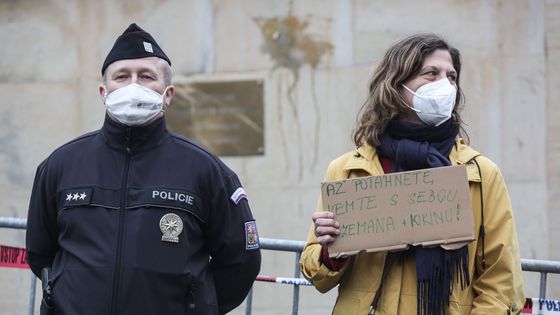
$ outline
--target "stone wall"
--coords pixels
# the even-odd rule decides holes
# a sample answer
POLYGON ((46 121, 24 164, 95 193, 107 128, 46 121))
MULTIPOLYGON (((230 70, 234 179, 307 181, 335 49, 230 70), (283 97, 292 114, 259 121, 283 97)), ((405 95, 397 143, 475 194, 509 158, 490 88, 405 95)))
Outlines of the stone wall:
MULTIPOLYGON (((555 236, 560 217, 555 207, 560 201, 560 108, 557 104, 560 67, 560 1, 496 0, 449 1, 445 0, 394 1, 344 0, 289 0, 91 1, 0 1, 0 96, 0 216, 25 217, 36 166, 57 146, 83 133, 100 127, 104 113, 98 94, 101 63, 116 38, 130 22, 135 22, 153 34, 172 60, 175 78, 222 80, 245 78, 263 79, 265 83, 265 155, 223 158, 240 176, 249 196, 261 237, 305 240, 311 221, 310 216, 319 195, 319 185, 329 161, 353 148, 350 136, 358 109, 365 99, 368 81, 375 66, 389 45, 411 33, 434 32, 442 35, 461 50, 463 57, 462 86, 466 96, 464 115, 472 145, 501 166, 511 194, 523 258, 560 260, 560 243, 555 236), (280 35, 291 39, 288 51, 285 42, 275 40, 280 35)), ((5 289, 0 297, 0 313, 23 313, 27 305, 29 274, 16 270, 2 269, 0 273, 0 286, 5 289)), ((286 314, 291 303, 291 287, 256 283, 254 314, 286 314)), ((336 291, 323 295, 311 288, 301 288, 300 314, 325 314, 333 306, 336 291)), ((264 252, 262 275, 293 276, 294 259, 292 254, 264 252)), ((24 233, 20 231, 0 231, 1 245, 24 246, 24 233)), ((538 275, 525 274, 528 296, 538 296, 538 275)), ((558 278, 553 276, 548 291, 550 297, 560 297, 558 278)), ((244 314, 242 308, 233 313, 244 314)))

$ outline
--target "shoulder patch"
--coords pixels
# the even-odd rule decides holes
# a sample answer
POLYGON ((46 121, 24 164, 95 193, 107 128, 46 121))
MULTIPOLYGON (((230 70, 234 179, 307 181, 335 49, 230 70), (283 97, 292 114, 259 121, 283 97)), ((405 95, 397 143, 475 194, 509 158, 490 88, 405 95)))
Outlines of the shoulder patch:
POLYGON ((247 195, 245 191, 242 187, 238 187, 229 198, 237 205, 240 201, 244 199, 247 200, 247 195))
POLYGON ((252 250, 259 249, 259 241, 257 229, 256 225, 256 221, 252 220, 254 221, 251 221, 245 222, 245 228, 246 246, 246 250, 252 250))

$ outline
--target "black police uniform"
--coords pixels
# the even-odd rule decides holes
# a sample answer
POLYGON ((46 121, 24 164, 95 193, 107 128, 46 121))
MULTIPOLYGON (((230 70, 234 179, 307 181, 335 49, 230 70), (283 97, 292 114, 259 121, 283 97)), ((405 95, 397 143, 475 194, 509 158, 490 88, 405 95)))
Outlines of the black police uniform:
POLYGON ((130 127, 119 124, 106 117, 102 129, 82 136, 60 147, 39 165, 35 178, 28 215, 27 246, 29 263, 34 273, 39 276, 43 267, 51 266, 52 300, 58 314, 223 314, 238 306, 245 297, 259 271, 261 259, 255 222, 237 176, 215 156, 186 139, 168 132, 164 117, 145 127, 130 127))

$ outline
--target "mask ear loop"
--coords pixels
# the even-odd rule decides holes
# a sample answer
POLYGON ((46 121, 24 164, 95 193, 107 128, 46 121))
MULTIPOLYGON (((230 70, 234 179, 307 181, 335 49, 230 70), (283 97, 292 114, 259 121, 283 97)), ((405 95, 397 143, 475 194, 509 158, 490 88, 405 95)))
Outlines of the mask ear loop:
MULTIPOLYGON (((405 102, 403 103, 410 109, 416 112, 417 113, 421 113, 421 111, 411 106, 405 102)), ((409 91, 412 95, 417 96, 415 92, 414 92, 405 85, 403 84, 401 84, 405 89, 409 91)))
POLYGON ((162 94, 162 107, 161 111, 164 115, 165 113, 165 108, 170 105, 165 106, 165 99, 168 88, 169 90, 170 85, 168 85, 165 89, 163 93, 162 94))

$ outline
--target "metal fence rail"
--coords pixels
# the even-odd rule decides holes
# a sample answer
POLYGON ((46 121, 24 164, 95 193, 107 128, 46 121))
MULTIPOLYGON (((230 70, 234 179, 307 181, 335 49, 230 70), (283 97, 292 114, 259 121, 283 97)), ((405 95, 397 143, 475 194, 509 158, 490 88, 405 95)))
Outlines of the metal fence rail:
MULTIPOLYGON (((521 259, 522 270, 528 272, 536 272, 540 273, 540 283, 539 298, 546 299, 546 294, 547 278, 549 273, 560 274, 560 261, 539 260, 531 259, 521 259)), ((295 256, 294 278, 300 278, 299 261, 301 253, 305 245, 305 241, 260 238, 261 249, 279 251, 294 252, 295 256)), ((9 217, 0 217, 0 228, 19 229, 26 229, 26 219, 9 217)), ((292 315, 298 314, 299 300, 299 286, 306 282, 302 278, 302 281, 294 281, 293 286, 293 290, 292 315)), ((31 285, 29 301, 29 315, 34 315, 36 277, 31 274, 31 285)), ((253 294, 252 289, 246 299, 245 310, 246 315, 250 315, 252 311, 252 298, 253 294)))
POLYGON ((521 259, 522 270, 529 272, 540 272, 540 280, 539 299, 545 299, 546 297, 547 279, 548 273, 560 274, 560 262, 558 261, 541 260, 527 259, 521 259))
POLYGON ((26 229, 27 224, 27 220, 22 218, 6 217, 0 217, 0 228, 22 229, 26 229))

